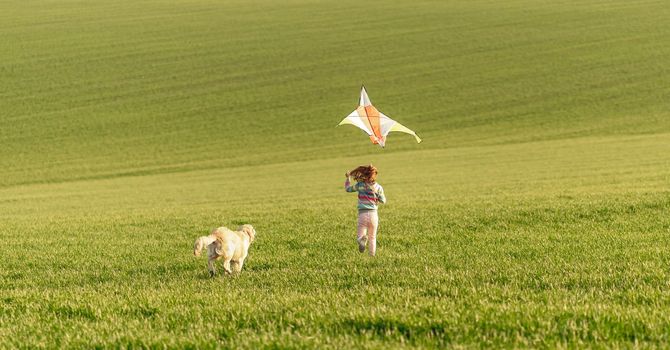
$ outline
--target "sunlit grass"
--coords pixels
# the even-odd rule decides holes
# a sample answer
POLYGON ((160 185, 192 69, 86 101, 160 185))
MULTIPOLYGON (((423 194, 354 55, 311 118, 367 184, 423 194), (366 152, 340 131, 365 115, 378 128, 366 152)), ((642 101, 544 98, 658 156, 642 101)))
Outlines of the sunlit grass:
POLYGON ((549 347, 668 347, 670 288, 670 127, 665 38, 670 34, 669 9, 663 1, 631 2, 434 1, 369 3, 290 1, 281 3, 193 0, 128 2, 3 2, 0 10, 0 348, 256 348, 549 347), (358 253, 355 241, 355 197, 342 189, 344 171, 374 162, 389 202, 380 209, 378 257, 358 253), (208 278, 205 259, 192 256, 192 240, 219 225, 253 224, 259 234, 240 276, 208 278), (425 142, 418 145, 408 135, 392 134, 384 151, 371 144, 358 129, 334 126, 355 107, 360 82, 366 84, 376 107, 420 133, 425 142))

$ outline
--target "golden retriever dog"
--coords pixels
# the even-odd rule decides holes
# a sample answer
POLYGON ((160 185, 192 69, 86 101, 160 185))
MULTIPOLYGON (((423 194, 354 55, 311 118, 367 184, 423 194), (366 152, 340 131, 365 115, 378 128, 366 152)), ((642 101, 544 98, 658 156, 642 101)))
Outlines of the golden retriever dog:
POLYGON ((256 235, 255 229, 250 225, 246 224, 239 227, 237 231, 232 231, 224 227, 220 227, 211 233, 215 236, 215 240, 207 246, 208 250, 208 268, 210 276, 214 276, 216 272, 215 267, 215 262, 220 259, 223 259, 223 266, 225 273, 230 274, 234 272, 240 272, 243 266, 244 262, 248 255, 248 251, 251 244, 254 240, 256 235))

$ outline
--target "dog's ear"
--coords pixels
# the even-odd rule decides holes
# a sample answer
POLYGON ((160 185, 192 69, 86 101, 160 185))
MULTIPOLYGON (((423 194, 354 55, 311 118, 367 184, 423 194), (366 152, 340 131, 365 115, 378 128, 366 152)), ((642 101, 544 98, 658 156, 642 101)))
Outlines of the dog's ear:
POLYGON ((212 250, 213 250, 215 254, 220 256, 224 255, 223 246, 222 241, 221 243, 220 238, 217 238, 217 240, 213 242, 210 246, 212 250))
POLYGON ((243 225, 243 230, 248 234, 252 241, 255 239, 256 232, 252 225, 246 224, 247 225, 243 225))

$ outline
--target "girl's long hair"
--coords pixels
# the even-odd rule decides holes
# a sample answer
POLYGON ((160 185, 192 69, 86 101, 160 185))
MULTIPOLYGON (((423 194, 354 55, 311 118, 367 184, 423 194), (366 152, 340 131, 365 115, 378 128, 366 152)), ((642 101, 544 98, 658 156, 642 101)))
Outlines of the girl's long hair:
POLYGON ((377 174, 377 168, 372 165, 365 166, 360 166, 350 171, 350 174, 356 181, 368 183, 375 183, 377 174))

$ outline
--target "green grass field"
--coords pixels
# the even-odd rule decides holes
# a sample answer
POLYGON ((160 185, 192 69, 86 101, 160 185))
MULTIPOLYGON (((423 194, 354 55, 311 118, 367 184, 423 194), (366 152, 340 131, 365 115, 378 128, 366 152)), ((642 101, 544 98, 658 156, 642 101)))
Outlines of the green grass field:
POLYGON ((16 1, 0 1, 0 348, 336 348, 603 348, 670 347, 670 108, 670 7, 663 0, 631 1, 292 1, 16 1), (359 164, 375 163, 389 203, 381 208, 377 258, 359 254, 355 241, 355 196, 342 191, 343 174, 359 164), (209 278, 205 258, 192 257, 192 240, 218 226, 234 226, 251 222, 259 234, 241 275, 209 278), (334 126, 357 105, 359 87, 364 83, 378 109, 418 132, 425 141, 418 145, 408 134, 390 134, 386 150, 372 145, 358 128, 334 126))

